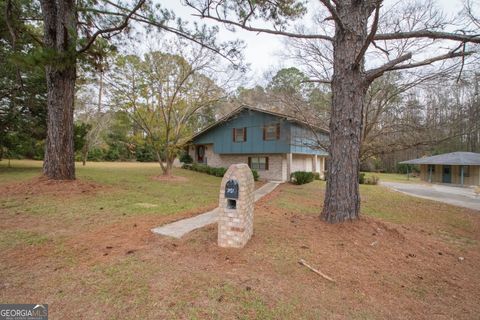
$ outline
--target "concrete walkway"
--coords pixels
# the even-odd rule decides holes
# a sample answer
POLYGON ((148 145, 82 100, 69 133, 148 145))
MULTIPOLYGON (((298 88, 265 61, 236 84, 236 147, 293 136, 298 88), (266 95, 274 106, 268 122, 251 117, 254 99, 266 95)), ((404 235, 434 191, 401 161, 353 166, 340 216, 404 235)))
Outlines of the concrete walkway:
MULTIPOLYGON (((219 208, 214 209, 214 210, 198 215, 194 217, 181 220, 168 224, 150 230, 154 233, 158 234, 172 237, 176 238, 180 238, 184 235, 194 230, 217 222, 219 208)), ((258 189, 254 191, 254 198, 255 202, 271 192, 279 185, 279 182, 271 181, 273 182, 268 182, 263 186, 258 189)))
POLYGON ((473 189, 465 187, 455 187, 443 185, 411 184, 392 182, 381 182, 381 184, 400 192, 417 197, 441 202, 480 211, 480 197, 474 193, 473 189))

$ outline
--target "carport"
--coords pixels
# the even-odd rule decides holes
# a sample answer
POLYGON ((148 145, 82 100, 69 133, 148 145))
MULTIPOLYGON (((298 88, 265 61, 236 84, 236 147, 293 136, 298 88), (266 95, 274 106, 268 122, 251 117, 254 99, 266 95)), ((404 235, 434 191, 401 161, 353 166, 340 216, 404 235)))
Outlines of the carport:
POLYGON ((480 153, 464 152, 452 152, 454 153, 449 153, 409 160, 400 162, 402 164, 420 165, 420 179, 432 183, 443 183, 463 185, 480 185, 480 153))

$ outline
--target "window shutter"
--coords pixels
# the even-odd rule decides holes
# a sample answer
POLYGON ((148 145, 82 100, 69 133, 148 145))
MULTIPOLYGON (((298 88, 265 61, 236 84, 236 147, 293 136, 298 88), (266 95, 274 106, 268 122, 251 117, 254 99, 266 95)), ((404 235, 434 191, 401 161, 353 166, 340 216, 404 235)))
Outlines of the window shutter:
POLYGON ((266 128, 264 125, 263 130, 263 139, 265 142, 266 138, 266 128))
POLYGON ((251 157, 248 157, 248 165, 251 169, 251 157))
POLYGON ((280 123, 277 123, 276 128, 276 139, 279 140, 280 138, 280 123))
POLYGON ((247 128, 245 127, 243 131, 243 139, 245 143, 247 140, 247 128))
POLYGON ((269 157, 266 157, 266 161, 265 170, 269 170, 269 157))
POLYGON ((235 142, 236 141, 235 134, 235 128, 233 128, 232 131, 232 141, 235 142))

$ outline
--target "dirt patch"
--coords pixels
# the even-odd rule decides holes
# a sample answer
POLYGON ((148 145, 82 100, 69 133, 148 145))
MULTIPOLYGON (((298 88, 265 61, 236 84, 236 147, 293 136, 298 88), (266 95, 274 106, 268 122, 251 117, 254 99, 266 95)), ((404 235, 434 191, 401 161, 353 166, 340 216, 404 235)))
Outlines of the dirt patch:
POLYGON ((184 182, 188 181, 188 178, 182 176, 164 175, 160 175, 156 176, 153 176, 152 179, 158 181, 177 182, 184 182))
POLYGON ((38 195, 53 194, 63 196, 85 194, 94 194, 109 187, 89 181, 76 179, 77 180, 51 180, 42 176, 43 177, 38 177, 22 182, 9 184, 0 186, 0 194, 5 195, 38 195))
MULTIPOLYGON (((12 250, 4 254, 5 279, 9 279, 8 287, 0 283, 0 296, 23 300, 27 291, 29 300, 41 300, 48 296, 58 319, 74 312, 84 311, 88 318, 99 318, 98 314, 89 314, 91 304, 115 318, 191 318, 212 319, 216 318, 277 319, 473 319, 479 315, 480 281, 478 270, 480 255, 479 245, 463 248, 451 247, 437 237, 412 227, 383 221, 375 218, 362 217, 359 221, 335 225, 326 224, 315 215, 275 206, 279 199, 299 204, 305 197, 318 198, 312 194, 303 192, 291 193, 299 188, 289 185, 282 185, 255 204, 254 236, 243 250, 219 248, 216 243, 217 231, 215 224, 195 231, 178 240, 153 234, 150 229, 168 222, 207 211, 205 208, 172 216, 143 216, 129 217, 119 222, 73 233, 58 246, 52 248, 54 241, 39 246, 12 250), (303 259, 335 280, 334 285, 297 263, 303 259), (122 308, 130 302, 133 296, 141 300, 142 309, 122 308), (44 291, 27 290, 28 284, 25 279, 34 274, 37 287, 44 291), (33 256, 36 264, 28 263, 33 256)), ((319 200, 311 200, 314 205, 319 200)))

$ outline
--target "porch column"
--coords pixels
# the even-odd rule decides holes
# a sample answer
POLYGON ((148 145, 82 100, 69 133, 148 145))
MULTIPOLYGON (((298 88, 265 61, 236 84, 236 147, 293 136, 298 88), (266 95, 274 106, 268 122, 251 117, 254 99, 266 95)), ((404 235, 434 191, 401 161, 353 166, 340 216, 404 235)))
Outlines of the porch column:
POLYGON ((432 181, 432 165, 428 165, 429 171, 429 183, 433 182, 432 181))
POLYGON ((461 185, 464 185, 464 167, 462 164, 460 167, 461 178, 460 176, 461 185))
POLYGON ((290 181, 290 177, 292 172, 292 159, 293 161, 292 153, 288 153, 286 154, 287 162, 287 181, 290 181))
POLYGON ((312 171, 315 172, 319 172, 318 163, 317 164, 318 160, 318 156, 315 154, 313 157, 313 164, 312 171))
POLYGON ((326 178, 325 173, 325 169, 326 157, 321 157, 320 160, 320 175, 322 179, 325 179, 326 178))

